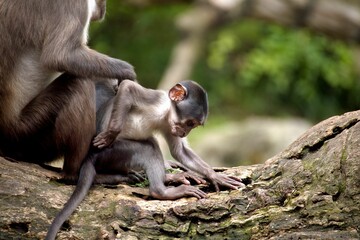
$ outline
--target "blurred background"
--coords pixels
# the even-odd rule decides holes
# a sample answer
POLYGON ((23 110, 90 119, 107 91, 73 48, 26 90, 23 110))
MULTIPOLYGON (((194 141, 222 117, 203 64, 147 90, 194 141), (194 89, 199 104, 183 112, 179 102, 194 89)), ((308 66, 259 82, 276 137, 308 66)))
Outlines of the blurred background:
POLYGON ((168 89, 176 82, 186 79, 196 80, 208 91, 210 104, 210 114, 206 126, 192 131, 189 137, 190 144, 201 157, 213 166, 234 166, 261 163, 282 150, 314 124, 331 116, 358 109, 360 105, 360 0, 224 0, 122 0, 108 0, 106 20, 92 24, 89 45, 93 48, 108 55, 128 61, 135 66, 139 82, 146 87, 168 89))

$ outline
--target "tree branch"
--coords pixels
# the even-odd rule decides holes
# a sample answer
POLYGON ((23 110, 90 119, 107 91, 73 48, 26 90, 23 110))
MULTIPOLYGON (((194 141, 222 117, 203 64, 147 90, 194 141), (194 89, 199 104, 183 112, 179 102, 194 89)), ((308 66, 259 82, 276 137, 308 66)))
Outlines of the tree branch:
MULTIPOLYGON (((360 239, 360 223, 360 148, 360 110, 327 119, 310 129, 284 151, 261 165, 224 169, 226 174, 241 177, 247 185, 244 189, 238 190, 215 192, 207 186, 199 186, 208 193, 208 199, 183 198, 176 201, 149 200, 148 189, 123 185, 113 188, 98 186, 93 187, 88 196, 66 224, 68 230, 58 233, 58 239, 202 239, 206 238, 217 239, 321 239, 360 239)), ((32 164, 11 162, 0 157, 0 239, 43 239, 51 221, 73 191, 73 186, 62 185, 52 180, 57 174, 32 164)))

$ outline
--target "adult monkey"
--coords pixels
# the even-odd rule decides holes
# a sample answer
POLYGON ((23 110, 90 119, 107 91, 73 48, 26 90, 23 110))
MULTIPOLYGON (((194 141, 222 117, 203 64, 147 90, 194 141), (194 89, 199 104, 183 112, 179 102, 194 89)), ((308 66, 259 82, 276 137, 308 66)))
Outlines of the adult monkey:
POLYGON ((87 153, 95 132, 95 94, 94 79, 119 79, 135 79, 136 75, 131 65, 123 61, 106 56, 91 49, 86 45, 89 25, 90 21, 103 19, 106 8, 106 0, 0 0, 0 121, 0 154, 19 160, 40 163, 47 162, 64 155, 64 177, 68 180, 76 180, 82 162, 87 153))

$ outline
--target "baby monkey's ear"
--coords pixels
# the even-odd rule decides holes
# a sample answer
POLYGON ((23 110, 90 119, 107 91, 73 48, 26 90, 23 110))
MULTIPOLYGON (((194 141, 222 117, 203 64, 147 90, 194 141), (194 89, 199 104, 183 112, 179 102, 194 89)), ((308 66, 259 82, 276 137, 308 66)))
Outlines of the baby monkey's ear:
POLYGON ((187 89, 181 84, 179 83, 177 84, 169 90, 169 97, 172 101, 176 102, 180 102, 180 101, 184 100, 187 95, 187 89))

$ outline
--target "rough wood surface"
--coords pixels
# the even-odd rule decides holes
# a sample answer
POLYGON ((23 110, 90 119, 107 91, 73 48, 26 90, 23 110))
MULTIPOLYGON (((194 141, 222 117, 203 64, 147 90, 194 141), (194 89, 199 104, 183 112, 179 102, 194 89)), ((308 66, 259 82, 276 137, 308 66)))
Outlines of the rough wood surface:
MULTIPOLYGON (((103 186, 96 186, 67 223, 67 230, 61 231, 57 239, 216 239, 360 239, 360 111, 333 117, 313 127, 284 151, 261 165, 226 169, 226 173, 247 179, 247 185, 244 189, 232 191, 210 192, 208 198, 199 201, 193 198, 185 198, 175 201, 147 200, 147 189, 120 185, 114 189, 103 186)), ((57 174, 32 164, 13 162, 0 158, 0 239, 42 239, 52 219, 66 201, 73 190, 73 186, 62 185, 51 179, 59 177, 57 174)))

